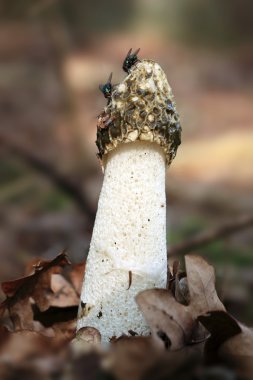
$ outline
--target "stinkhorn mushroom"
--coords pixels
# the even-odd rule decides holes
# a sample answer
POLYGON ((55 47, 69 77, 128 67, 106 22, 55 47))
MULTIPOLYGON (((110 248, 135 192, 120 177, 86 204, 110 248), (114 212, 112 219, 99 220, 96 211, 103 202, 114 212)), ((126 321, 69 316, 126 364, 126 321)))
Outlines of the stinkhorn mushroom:
POLYGON ((99 330, 103 343, 109 342, 111 338, 123 335, 148 335, 150 331, 135 301, 135 296, 141 291, 154 287, 165 288, 167 280, 166 217, 165 174, 166 164, 169 165, 176 154, 177 148, 180 143, 181 129, 178 113, 176 111, 171 88, 163 71, 158 64, 150 60, 142 60, 132 67, 129 74, 121 83, 114 87, 109 103, 98 118, 97 137, 98 155, 104 169, 104 179, 99 199, 97 213, 88 255, 76 329, 89 326, 99 330))

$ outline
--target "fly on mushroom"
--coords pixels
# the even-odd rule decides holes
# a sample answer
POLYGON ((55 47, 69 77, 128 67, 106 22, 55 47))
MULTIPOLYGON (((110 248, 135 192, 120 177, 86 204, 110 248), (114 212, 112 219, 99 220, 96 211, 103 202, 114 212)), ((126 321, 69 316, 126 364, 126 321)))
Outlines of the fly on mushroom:
POLYGON ((101 91, 106 99, 108 99, 108 103, 109 103, 111 98, 113 87, 111 82, 112 78, 112 74, 114 73, 111 73, 108 78, 107 82, 104 84, 100 84, 99 87, 100 91, 101 91))
POLYGON ((124 59, 123 66, 122 65, 123 70, 127 73, 129 73, 131 68, 139 61, 137 54, 139 53, 140 49, 139 47, 133 54, 132 51, 132 47, 127 54, 126 58, 124 59))

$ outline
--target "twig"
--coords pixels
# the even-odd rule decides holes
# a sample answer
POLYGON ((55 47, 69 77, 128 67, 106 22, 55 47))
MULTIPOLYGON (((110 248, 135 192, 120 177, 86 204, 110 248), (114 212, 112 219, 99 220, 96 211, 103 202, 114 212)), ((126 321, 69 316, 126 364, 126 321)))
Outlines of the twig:
POLYGON ((214 241, 240 231, 249 227, 253 226, 253 215, 246 215, 248 216, 243 216, 232 222, 229 222, 218 227, 207 231, 200 234, 186 241, 173 246, 169 249, 168 253, 171 257, 171 255, 180 255, 185 254, 191 251, 200 247, 208 244, 214 241))
POLYGON ((5 135, 1 131, 0 137, 0 141, 4 146, 9 151, 21 159, 29 165, 47 177, 58 189, 62 191, 70 197, 90 220, 91 224, 94 220, 95 214, 95 210, 91 206, 89 202, 86 198, 84 193, 80 190, 79 186, 74 183, 71 179, 61 173, 54 167, 37 156, 26 146, 10 136, 5 135))

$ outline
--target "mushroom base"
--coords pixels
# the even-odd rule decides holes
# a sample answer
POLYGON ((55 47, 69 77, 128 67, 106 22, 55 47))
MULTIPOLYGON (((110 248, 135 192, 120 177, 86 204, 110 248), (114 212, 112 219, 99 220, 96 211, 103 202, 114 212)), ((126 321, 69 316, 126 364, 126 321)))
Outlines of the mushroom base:
POLYGON ((165 177, 165 156, 162 150, 158 145, 146 142, 137 142, 133 143, 122 144, 109 154, 105 166, 104 180, 99 200, 97 213, 87 261, 85 277, 81 295, 81 300, 78 317, 77 329, 87 326, 94 327, 100 331, 103 343, 109 342, 111 338, 125 335, 148 335, 150 331, 135 301, 136 294, 143 290, 156 287, 165 288, 167 280, 166 220, 165 177))

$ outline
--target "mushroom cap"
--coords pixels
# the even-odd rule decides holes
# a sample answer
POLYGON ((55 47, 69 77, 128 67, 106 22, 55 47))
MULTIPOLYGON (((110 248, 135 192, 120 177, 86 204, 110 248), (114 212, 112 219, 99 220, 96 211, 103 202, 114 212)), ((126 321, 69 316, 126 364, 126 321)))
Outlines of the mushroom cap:
POLYGON ((171 88, 164 72, 156 62, 149 60, 142 60, 132 67, 130 74, 119 84, 114 87, 110 101, 98 118, 96 143, 98 148, 98 157, 103 161, 108 153, 122 143, 133 142, 137 140, 153 142, 158 144, 164 149, 167 165, 171 163, 176 154, 177 149, 181 142, 181 127, 171 88))

